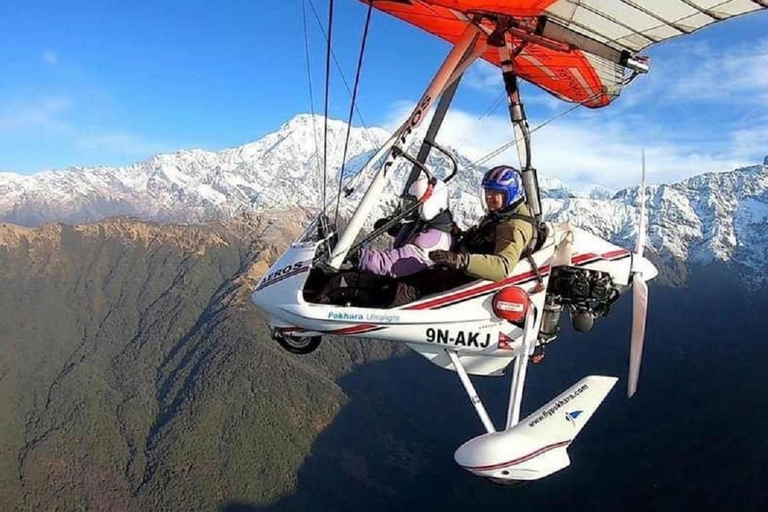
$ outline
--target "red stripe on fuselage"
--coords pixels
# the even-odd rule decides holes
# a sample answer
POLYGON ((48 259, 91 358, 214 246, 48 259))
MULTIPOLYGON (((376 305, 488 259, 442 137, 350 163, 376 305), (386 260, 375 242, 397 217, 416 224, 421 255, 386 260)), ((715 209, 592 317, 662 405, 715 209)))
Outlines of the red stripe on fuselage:
MULTIPOLYGON (((485 284, 446 296, 432 299, 422 303, 402 308, 404 310, 416 310, 433 309, 488 293, 506 286, 517 284, 535 277, 536 273, 532 270, 499 281, 485 284)), ((584 265, 599 260, 614 260, 629 255, 631 251, 624 249, 619 249, 600 255, 593 253, 583 253, 572 258, 572 265, 584 265)), ((345 335, 369 332, 380 326, 365 324, 361 324, 334 331, 322 331, 330 334, 345 335)), ((543 276, 549 273, 550 269, 549 264, 539 268, 539 273, 543 276)))
POLYGON ((547 452, 560 447, 568 445, 572 441, 568 440, 545 446, 527 455, 505 462, 483 466, 462 466, 466 469, 472 471, 486 471, 504 468, 523 463, 547 452))
MULTIPOLYGON (((423 303, 404 308, 408 310, 415 310, 430 309, 444 305, 447 303, 462 300, 507 286, 516 284, 531 278, 535 277, 536 273, 532 270, 527 272, 513 276, 500 281, 486 284, 443 297, 436 298, 423 303)), ((629 251, 625 249, 619 249, 599 256, 593 253, 586 253, 578 255, 572 258, 572 264, 577 265, 583 265, 600 259, 609 260, 621 256, 628 255, 629 251)), ((548 273, 550 269, 549 264, 539 268, 539 272, 542 276, 548 273)))

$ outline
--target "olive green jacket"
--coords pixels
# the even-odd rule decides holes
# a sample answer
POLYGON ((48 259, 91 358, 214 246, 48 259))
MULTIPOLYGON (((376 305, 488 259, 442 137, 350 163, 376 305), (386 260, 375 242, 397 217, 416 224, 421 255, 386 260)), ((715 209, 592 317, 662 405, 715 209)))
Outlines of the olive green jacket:
MULTIPOLYGON (((519 218, 505 218, 504 214, 490 213, 481 219, 478 225, 467 231, 461 244, 461 251, 469 254, 469 261, 466 271, 470 276, 493 281, 499 281, 509 277, 522 254, 529 245, 534 235, 534 228, 531 223, 519 218)), ((533 216, 527 204, 523 203, 509 213, 529 216, 533 216)))

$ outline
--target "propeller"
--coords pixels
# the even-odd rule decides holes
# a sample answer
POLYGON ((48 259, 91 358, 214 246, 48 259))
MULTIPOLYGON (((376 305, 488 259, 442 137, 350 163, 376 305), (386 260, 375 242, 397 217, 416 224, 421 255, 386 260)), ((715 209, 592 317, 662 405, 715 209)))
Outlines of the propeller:
MULTIPOLYGON (((638 383, 645 335, 648 300, 648 287, 642 272, 642 265, 633 265, 633 276, 632 280, 633 290, 633 306, 628 385, 628 397, 631 398, 635 394, 638 383)), ((640 215, 634 260, 640 260, 643 256, 646 233, 645 208, 645 153, 643 149, 642 154, 642 179, 639 191, 640 215)))

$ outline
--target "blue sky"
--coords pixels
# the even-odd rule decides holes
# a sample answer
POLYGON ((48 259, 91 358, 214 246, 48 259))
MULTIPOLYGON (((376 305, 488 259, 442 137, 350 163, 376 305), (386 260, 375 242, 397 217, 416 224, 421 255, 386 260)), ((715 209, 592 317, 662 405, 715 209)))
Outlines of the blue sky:
MULTIPOLYGON (((126 165, 156 153, 195 147, 216 150, 256 140, 299 112, 309 112, 301 0, 212 2, 195 0, 152 2, 20 2, 12 0, 0 3, 0 170, 27 174, 75 165, 126 165)), ((727 169, 759 161, 768 153, 768 12, 732 20, 651 49, 652 73, 637 80, 611 107, 595 111, 580 109, 534 135, 535 163, 543 174, 558 176, 576 187, 598 183, 614 188, 633 183, 641 146, 647 148, 652 182, 671 181, 702 172, 727 169)), ((372 24, 358 104, 367 124, 393 128, 419 95, 448 49, 446 43, 375 11, 372 24)), ((478 65, 469 71, 442 139, 476 159, 511 138, 504 105, 478 122, 477 118, 501 93, 499 75, 488 65, 478 65)), ((354 0, 338 0, 334 38, 335 51, 348 80, 353 77, 366 6, 354 0)), ((307 11, 316 109, 321 109, 325 44, 313 15, 307 11)), ((569 106, 530 87, 524 90, 533 126, 569 106)), ((333 74, 331 116, 346 119, 349 99, 337 72, 333 74)), ((328 0, 313 0, 324 24, 328 0)), ((506 153, 496 161, 515 161, 514 153, 506 153)))

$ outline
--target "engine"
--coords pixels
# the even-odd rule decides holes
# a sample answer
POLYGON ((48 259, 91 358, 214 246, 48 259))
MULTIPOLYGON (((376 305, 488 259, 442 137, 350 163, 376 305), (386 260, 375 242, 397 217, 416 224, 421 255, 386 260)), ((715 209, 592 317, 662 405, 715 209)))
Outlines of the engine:
POLYGON ((618 298, 620 294, 618 289, 613 283, 608 273, 576 267, 566 266, 560 266, 554 268, 550 277, 541 325, 541 341, 545 343, 555 338, 559 330, 559 321, 563 310, 567 308, 570 313, 574 329, 580 332, 586 332, 591 329, 596 319, 608 315, 612 305, 618 298))

